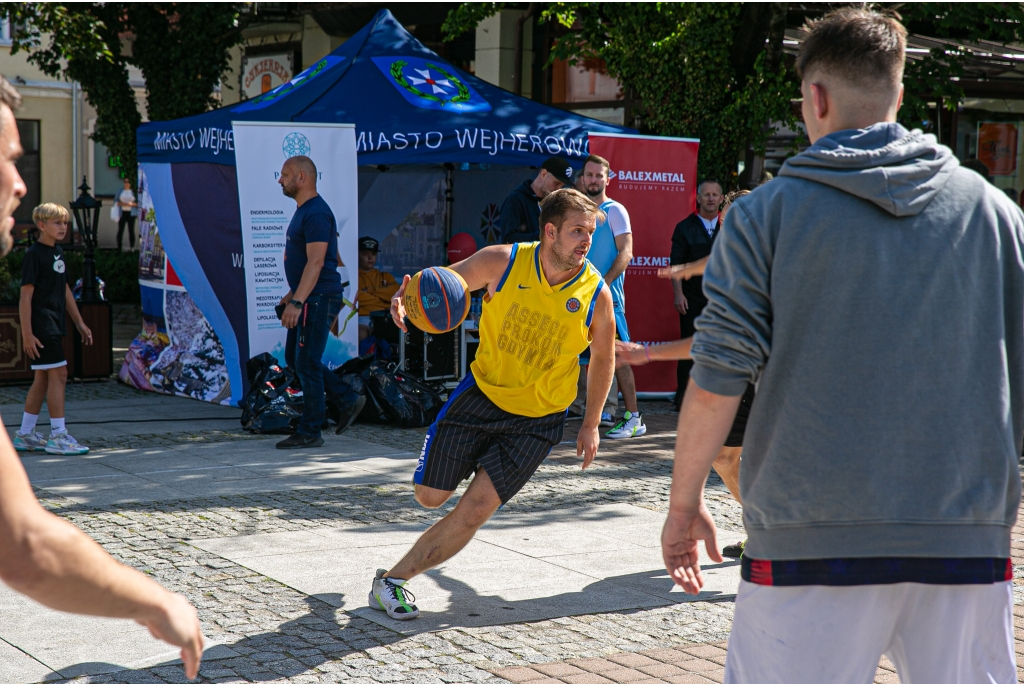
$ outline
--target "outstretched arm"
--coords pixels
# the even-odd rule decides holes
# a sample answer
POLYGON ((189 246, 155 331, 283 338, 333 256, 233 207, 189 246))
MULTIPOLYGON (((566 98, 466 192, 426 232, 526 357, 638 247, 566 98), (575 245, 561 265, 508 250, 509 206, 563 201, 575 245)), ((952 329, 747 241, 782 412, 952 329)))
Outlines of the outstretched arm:
POLYGON ((690 348, 694 337, 691 336, 687 338, 664 343, 642 344, 618 341, 615 342, 615 357, 616 367, 625 365, 639 366, 656 361, 668 361, 690 359, 690 348))
POLYGON ((677 280, 688 280, 695 276, 702 276, 710 257, 706 257, 697 261, 684 264, 679 264, 667 267, 663 267, 659 269, 657 275, 661 278, 669 278, 677 280))
POLYGON ((615 328, 612 299, 609 288, 604 287, 598 295, 590 327, 591 337, 591 357, 587 379, 587 398, 586 413, 577 440, 577 456, 583 456, 583 469, 587 468, 596 456, 600 440, 599 435, 600 416, 609 391, 614 373, 614 342, 615 328))
MULTIPOLYGON (((469 293, 486 287, 491 296, 508 266, 512 249, 512 245, 496 245, 484 247, 469 257, 449 267, 461 276, 467 282, 469 293)), ((410 278, 407 274, 391 300, 391 314, 396 325, 403 331, 407 331, 404 321, 406 314, 403 301, 404 293, 410 278)))
POLYGON ((33 495, 28 478, 5 431, 0 435, 0 579, 14 589, 51 608, 74 613, 132 619, 147 627, 155 637, 180 647, 188 679, 196 677, 202 655, 203 639, 196 611, 183 596, 171 593, 141 573, 117 562, 81 530, 44 510, 33 495))

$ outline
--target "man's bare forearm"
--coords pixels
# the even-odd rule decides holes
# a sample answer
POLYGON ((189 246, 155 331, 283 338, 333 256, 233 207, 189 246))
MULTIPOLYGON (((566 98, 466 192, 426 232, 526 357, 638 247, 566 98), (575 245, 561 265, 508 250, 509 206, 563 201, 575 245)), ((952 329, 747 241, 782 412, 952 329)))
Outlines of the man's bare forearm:
POLYGON ((614 355, 599 360, 592 354, 587 377, 587 400, 584 425, 588 427, 595 427, 599 425, 602 411, 610 389, 615 370, 614 355))
POLYGON ((304 268, 300 282, 294 293, 293 299, 304 302, 315 287, 318 280, 324 263, 322 259, 318 261, 314 260, 309 260, 304 268))
POLYGON ((170 594, 144 575, 115 561, 81 531, 40 508, 27 515, 18 527, 2 537, 13 538, 12 543, 4 545, 5 555, 11 558, 0 566, 0 577, 15 590, 53 609, 75 613, 149 621, 158 620, 170 594))
POLYGON ((722 396, 703 390, 691 378, 687 387, 679 417, 670 500, 670 511, 695 511, 699 506, 703 496, 704 485, 713 462, 725 441, 739 405, 742 396, 722 396))
POLYGON ((692 336, 687 338, 664 343, 650 344, 647 349, 647 353, 651 361, 660 361, 687 360, 691 358, 690 351, 693 339, 692 336))
POLYGON ((99 545, 77 528, 42 509, 31 491, 28 478, 5 434, 0 437, 0 550, 0 578, 14 589, 53 609, 95 615, 152 620, 170 596, 168 592, 142 574, 117 562, 102 550, 99 545))

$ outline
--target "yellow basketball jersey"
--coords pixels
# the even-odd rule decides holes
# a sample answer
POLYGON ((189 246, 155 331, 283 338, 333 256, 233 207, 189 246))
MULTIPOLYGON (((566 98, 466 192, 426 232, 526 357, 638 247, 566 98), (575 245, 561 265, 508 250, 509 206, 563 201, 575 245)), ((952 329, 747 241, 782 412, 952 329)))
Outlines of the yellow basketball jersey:
POLYGON ((575 400, 579 370, 578 356, 588 347, 592 339, 589 330, 597 297, 605 282, 598 272, 587 260, 577 275, 569 281, 552 287, 544 277, 539 259, 540 242, 513 244, 510 262, 493 296, 485 296, 480 321, 480 344, 471 368, 478 386, 495 405, 508 412, 527 417, 540 417, 564 410, 575 400))

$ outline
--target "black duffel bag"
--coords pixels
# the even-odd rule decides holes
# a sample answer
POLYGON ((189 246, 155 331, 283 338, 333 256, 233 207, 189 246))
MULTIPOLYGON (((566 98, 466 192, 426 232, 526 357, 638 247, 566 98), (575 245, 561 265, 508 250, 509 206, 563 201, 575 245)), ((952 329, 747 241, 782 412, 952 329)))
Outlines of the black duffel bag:
POLYGON ((350 377, 359 377, 362 382, 367 402, 357 420, 369 423, 385 424, 405 428, 427 427, 434 421, 444 402, 440 394, 427 385, 398 371, 393 371, 374 359, 372 353, 349 361, 333 372, 352 384, 350 377))

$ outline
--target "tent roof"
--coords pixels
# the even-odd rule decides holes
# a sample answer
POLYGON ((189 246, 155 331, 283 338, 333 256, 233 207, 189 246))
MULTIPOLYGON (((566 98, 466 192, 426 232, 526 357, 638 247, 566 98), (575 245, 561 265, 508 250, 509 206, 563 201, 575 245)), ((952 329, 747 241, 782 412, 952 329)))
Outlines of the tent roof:
POLYGON ((465 163, 538 166, 549 156, 559 154, 579 166, 588 151, 587 132, 627 133, 635 131, 537 103, 503 90, 450 65, 418 41, 385 9, 339 48, 285 84, 258 97, 192 117, 166 122, 148 122, 138 129, 137 142, 139 162, 205 162, 235 165, 231 121, 262 121, 308 123, 355 123, 360 165, 465 163))

